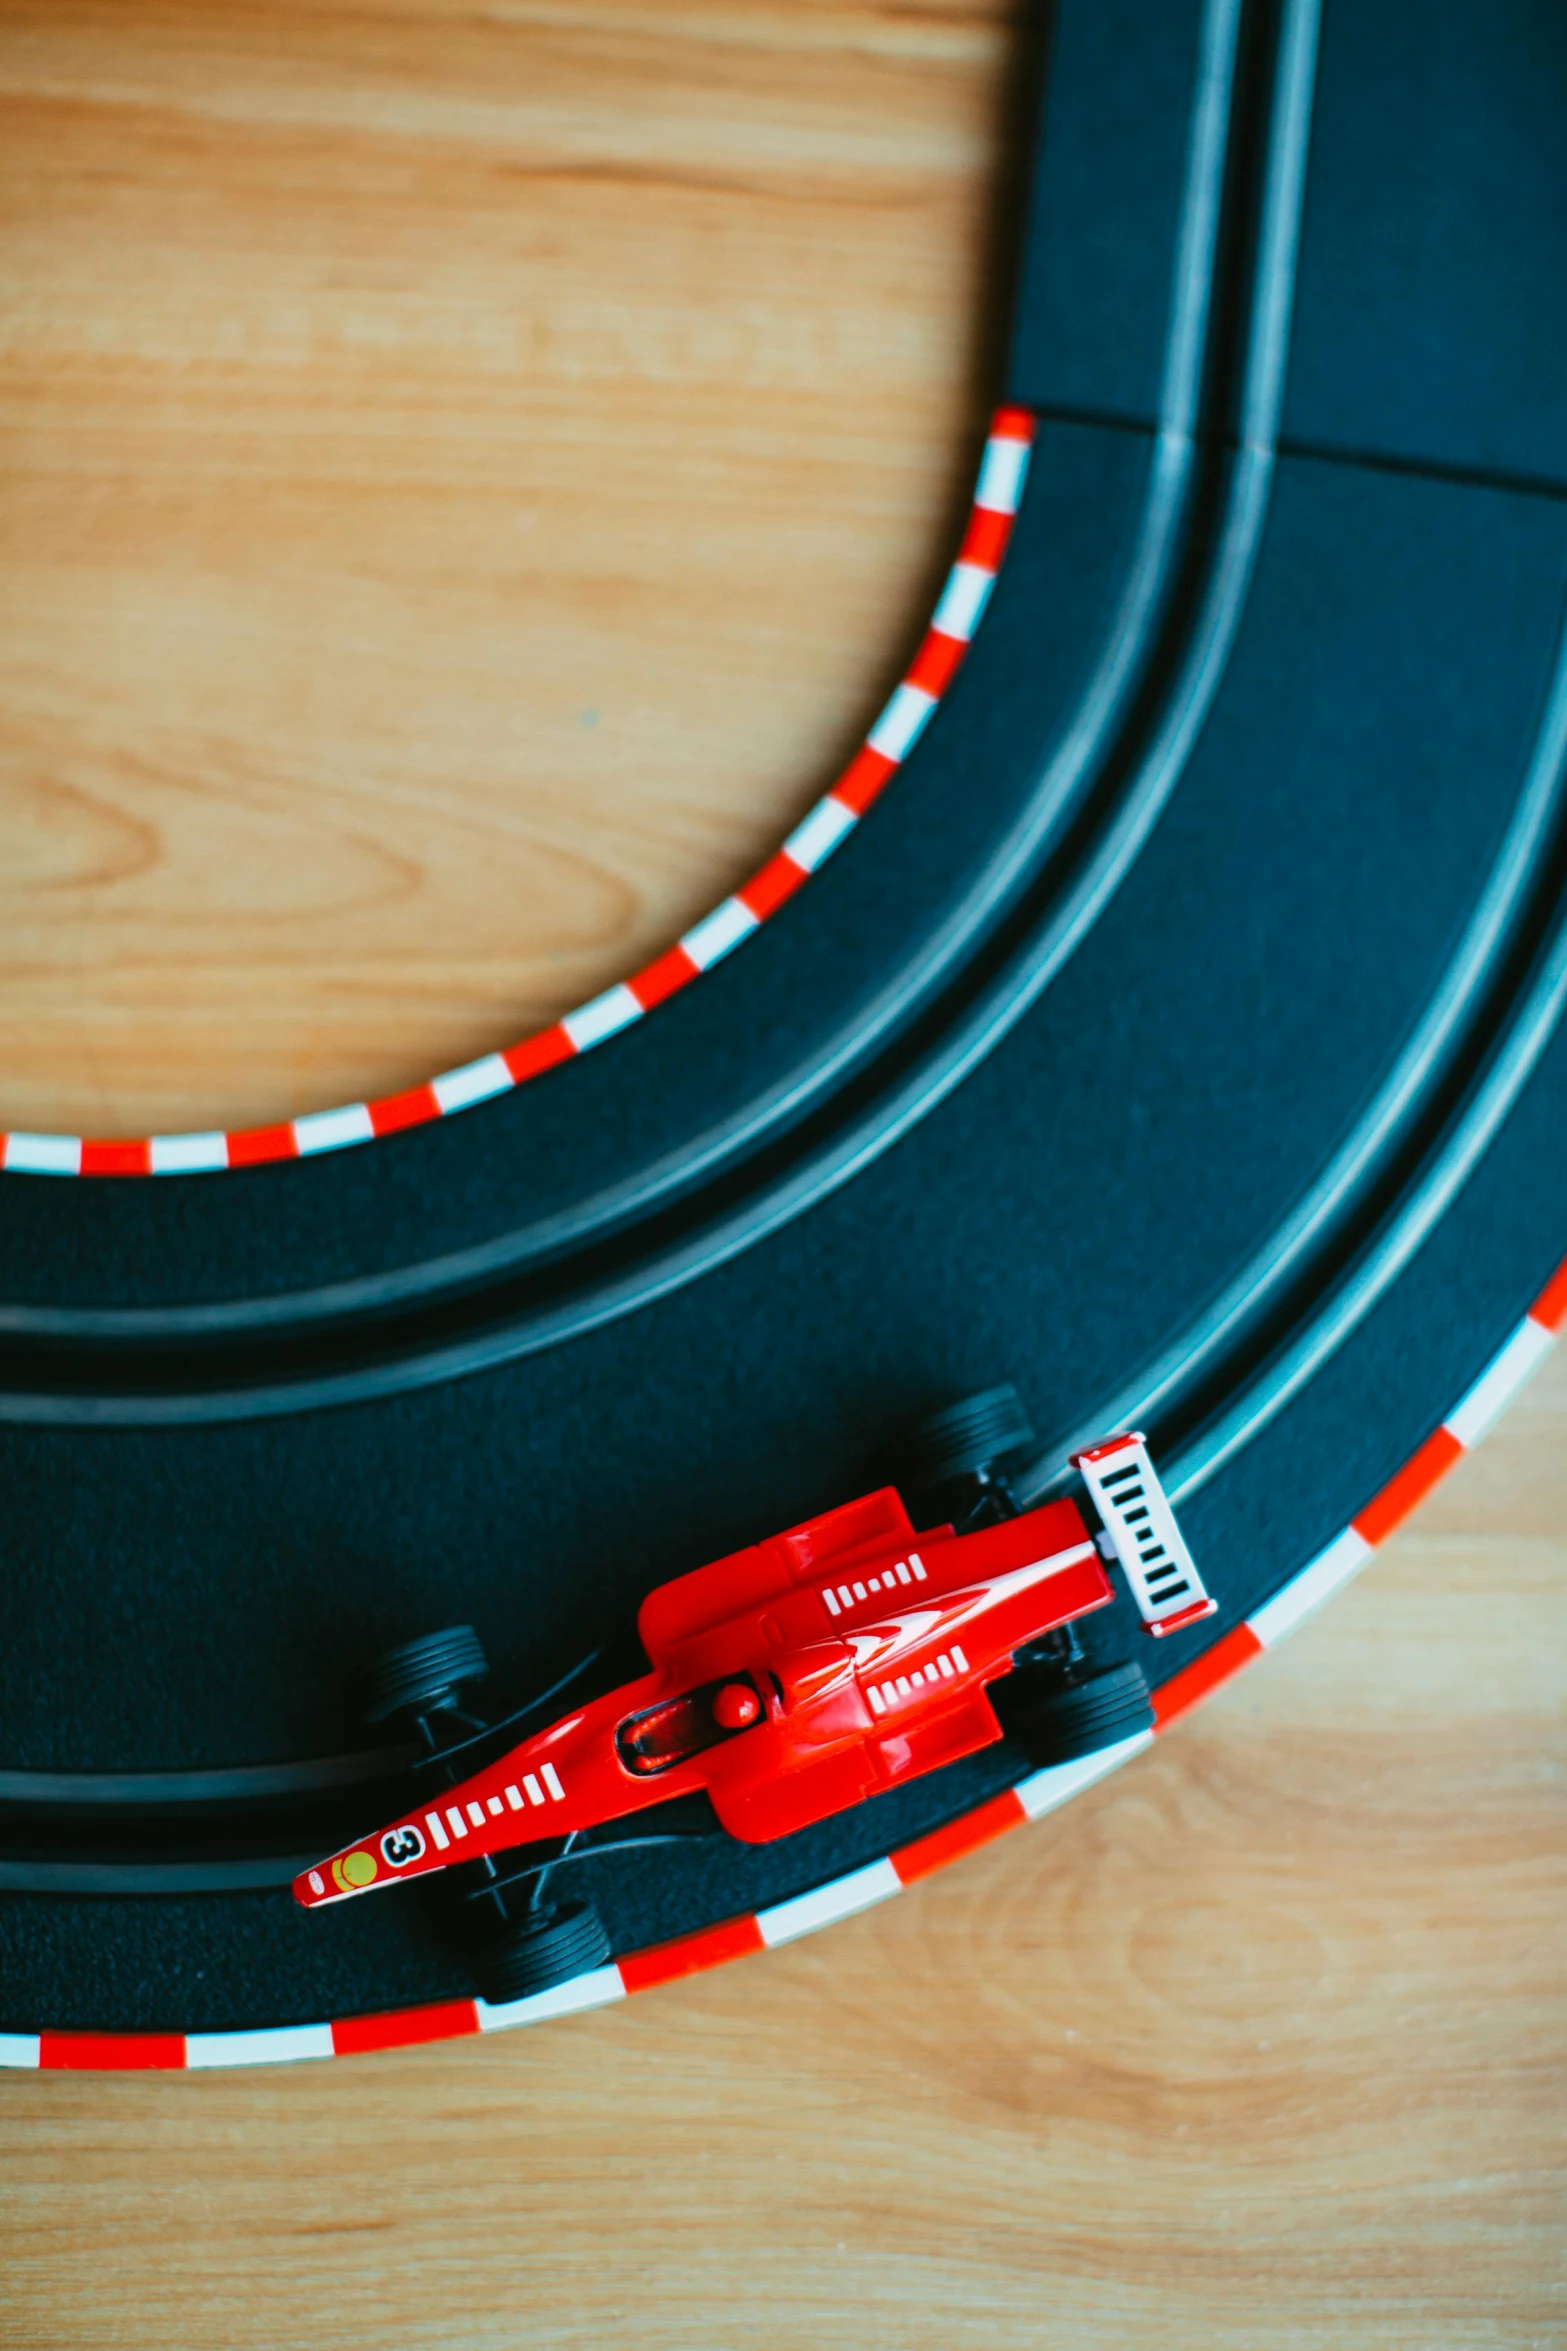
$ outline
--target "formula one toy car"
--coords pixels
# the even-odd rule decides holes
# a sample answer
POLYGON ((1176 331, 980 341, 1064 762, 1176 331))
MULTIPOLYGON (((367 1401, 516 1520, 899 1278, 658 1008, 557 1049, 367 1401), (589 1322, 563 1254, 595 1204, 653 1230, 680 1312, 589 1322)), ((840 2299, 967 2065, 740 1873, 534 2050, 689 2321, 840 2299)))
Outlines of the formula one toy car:
POLYGON ((992 1689, 1002 1692, 1006 1729, 1036 1764, 1057 1763, 1132 1736, 1151 1722, 1147 1682, 1135 1662, 1090 1669, 1074 1625, 1115 1597, 1107 1568, 1118 1561, 1147 1630, 1158 1637, 1213 1611, 1138 1433, 1121 1435, 1074 1458, 1098 1525, 1069 1497, 1022 1510, 1001 1466, 1030 1436, 1012 1389, 970 1397, 923 1427, 921 1484, 956 1505, 948 1523, 916 1528, 896 1490, 888 1486, 658 1587, 642 1603, 636 1627, 651 1670, 540 1726, 465 1777, 456 1761, 496 1742, 460 1710, 459 1688, 484 1670, 482 1651, 466 1626, 395 1651, 375 1669, 375 1716, 411 1720, 447 1782, 406 1814, 299 1876, 293 1892, 307 1908, 479 1861, 473 1890, 500 1914, 505 1932, 480 1973, 487 1997, 515 1998, 608 1958, 607 1939, 589 1904, 547 1905, 541 1889, 584 1832, 686 1798, 704 1798, 720 1828, 748 1843, 778 1839, 1003 1737, 992 1689), (548 1840, 546 1855, 503 1880, 491 1857, 548 1840), (529 1881, 534 1891, 525 1916, 510 1918, 504 1889, 529 1881))

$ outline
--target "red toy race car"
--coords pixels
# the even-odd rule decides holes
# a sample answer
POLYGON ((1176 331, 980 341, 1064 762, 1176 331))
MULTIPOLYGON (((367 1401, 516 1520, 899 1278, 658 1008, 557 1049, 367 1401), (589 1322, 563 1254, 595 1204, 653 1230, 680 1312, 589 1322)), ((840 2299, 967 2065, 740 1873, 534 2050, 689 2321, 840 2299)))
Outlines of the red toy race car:
MULTIPOLYGON (((1132 1735, 1151 1721, 1146 1680, 1135 1663, 1090 1670, 1073 1626, 1114 1598, 1107 1565, 1119 1559, 1148 1630, 1160 1635, 1213 1611, 1138 1434, 1118 1437, 1075 1460, 1101 1524, 1096 1534, 1071 1498, 1020 1510, 1001 1465, 1029 1436, 1013 1391, 1003 1388, 954 1406, 922 1431, 927 1483, 958 1505, 950 1522, 916 1529, 895 1489, 887 1487, 662 1585, 643 1601, 636 1627, 651 1670, 545 1724, 463 1778, 447 1765, 448 1782, 403 1816, 299 1876, 293 1891, 307 1908, 483 1859, 477 1892, 492 1897, 508 1928, 480 1983, 490 1996, 517 1997, 609 1956, 602 1929, 586 1904, 549 1909, 539 1898, 544 1878, 582 1833, 683 1797, 704 1796, 723 1831, 748 1843, 778 1839, 994 1742, 1004 1734, 990 1691, 1003 1684, 1006 1728, 1036 1763, 1060 1762, 1132 1735), (509 1919, 493 1854, 544 1840, 567 1842, 510 1882, 534 1881, 535 1900, 522 1921, 509 1919)), ((378 1713, 414 1719, 433 1762, 441 1760, 440 1716, 463 1729, 455 1685, 484 1666, 472 1634, 462 1627, 382 1660, 378 1713)), ((459 1747, 494 1746, 481 1732, 459 1747)))

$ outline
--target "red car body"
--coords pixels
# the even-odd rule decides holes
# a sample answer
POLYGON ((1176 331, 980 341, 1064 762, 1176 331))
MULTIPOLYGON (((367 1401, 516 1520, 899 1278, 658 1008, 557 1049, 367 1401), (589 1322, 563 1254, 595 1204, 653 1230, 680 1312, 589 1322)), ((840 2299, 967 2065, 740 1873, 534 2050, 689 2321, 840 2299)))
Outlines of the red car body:
POLYGON ((438 1797, 298 1877, 298 1901, 313 1907, 502 1850, 613 1821, 674 1797, 705 1791, 723 1828, 745 1842, 775 1840, 987 1745, 1002 1735, 986 1686, 1010 1670, 1014 1651, 1056 1627, 1108 1604, 1113 1592, 1085 1519, 1071 1500, 1058 1500, 976 1532, 914 1528, 896 1491, 888 1487, 682 1576, 649 1594, 637 1618, 649 1673, 569 1712, 438 1797))

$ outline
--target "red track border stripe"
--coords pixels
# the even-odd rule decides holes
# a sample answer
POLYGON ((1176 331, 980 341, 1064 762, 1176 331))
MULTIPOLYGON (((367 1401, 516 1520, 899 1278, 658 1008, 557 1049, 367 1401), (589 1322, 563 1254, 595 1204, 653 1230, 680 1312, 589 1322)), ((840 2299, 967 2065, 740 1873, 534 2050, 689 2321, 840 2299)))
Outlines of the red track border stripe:
POLYGON ((876 800, 897 770, 897 762, 868 744, 858 751, 833 788, 833 794, 857 817, 862 816, 876 800))
POLYGON ((1012 518, 988 509, 975 508, 972 513, 960 549, 958 561, 981 570, 997 571, 1009 540, 1012 518))
POLYGON ((410 2046, 478 2034, 480 2028, 475 2003, 471 1998, 333 2021, 331 2028, 334 2054, 339 2055, 410 2046))
POLYGON ((1246 1622, 1237 1625, 1152 1693, 1156 1728, 1160 1733, 1263 1651, 1263 1645, 1246 1622))
POLYGON ((79 1173, 94 1176, 120 1176, 145 1175, 151 1173, 151 1147, 148 1139, 120 1141, 83 1139, 79 1173))
POLYGON ((889 1858, 903 1886, 909 1886, 1026 1822, 1028 1816, 1016 1792, 1008 1788, 968 1813, 892 1852, 889 1858))
POLYGON ((650 1010, 683 987, 701 976, 699 968, 678 944, 637 973, 627 983, 645 1010, 650 1010))
POLYGON ((1567 1319, 1567 1260, 1562 1265, 1530 1308, 1528 1317, 1554 1336, 1559 1336, 1567 1319))
POLYGON ((617 1964, 627 1994, 710 1969, 767 1948, 755 1914, 744 1914, 691 1934, 624 1957, 617 1964))
POLYGON ((422 1085, 402 1093, 373 1101, 367 1105, 377 1139, 442 1116, 439 1102, 429 1085, 422 1085))
POLYGON ((563 1025, 558 1023, 535 1036, 505 1050, 501 1056, 515 1084, 521 1084, 575 1056, 576 1049, 563 1025))
POLYGON ((997 409, 991 423, 990 432, 992 438, 1014 438, 1026 444, 1031 442, 1035 427, 1034 413, 1026 408, 1014 406, 997 409))
POLYGON ((786 851, 780 850, 737 894, 759 923, 765 920, 810 878, 806 871, 791 858, 786 851))
POLYGON ((961 663, 967 648, 966 641, 931 627, 927 632, 916 657, 907 674, 906 681, 938 699, 946 690, 961 663))
POLYGON ((1355 1532, 1373 1547, 1380 1545, 1415 1508, 1463 1455, 1464 1447, 1444 1423, 1351 1522, 1355 1532))
POLYGON ((230 1132, 225 1136, 229 1168, 235 1169, 297 1157, 298 1150, 292 1124, 285 1124, 230 1132))
POLYGON ((66 2030, 41 2033, 38 2066, 50 2070, 183 2070, 186 2060, 184 2033, 100 2033, 66 2030))

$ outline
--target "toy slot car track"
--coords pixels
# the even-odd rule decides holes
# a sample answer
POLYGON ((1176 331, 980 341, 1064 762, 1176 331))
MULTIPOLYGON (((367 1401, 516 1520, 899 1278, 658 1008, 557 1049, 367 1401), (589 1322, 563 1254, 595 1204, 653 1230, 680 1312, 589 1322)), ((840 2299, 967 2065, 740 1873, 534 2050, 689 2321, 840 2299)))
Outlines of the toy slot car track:
MULTIPOLYGON (((305 1919, 281 1889, 301 1864, 394 1810, 406 1756, 352 1747, 351 1669, 383 1643, 461 1616, 479 1625, 513 1702, 627 1628, 653 1584, 889 1476, 900 1425, 952 1392, 1016 1378, 1042 1437, 1024 1492, 1049 1493, 1070 1449, 1113 1426, 1145 1425, 1222 1614, 1157 1646, 1166 1710, 1247 1649, 1244 1628, 1386 1493, 1405 1494, 1480 1426, 1474 1384, 1559 1318, 1567 971, 1567 340, 1552 296, 1567 249, 1567 178, 1538 60, 1567 72, 1567 32, 1529 6, 1140 6, 1125 24, 1067 0, 1052 28, 1005 406, 1034 420, 1027 476, 1004 564, 964 663, 855 835, 731 957, 595 1052, 441 1122, 298 1163, 131 1183, 0 1182, 0 1434, 8 1496, 0 1760, 0 2024, 215 2033, 466 1997, 463 1960, 416 1897, 305 1919)), ((1006 1743, 770 1848, 702 1836, 578 1863, 622 1953, 778 1906, 1003 1799, 1024 1768, 1006 1743)))

